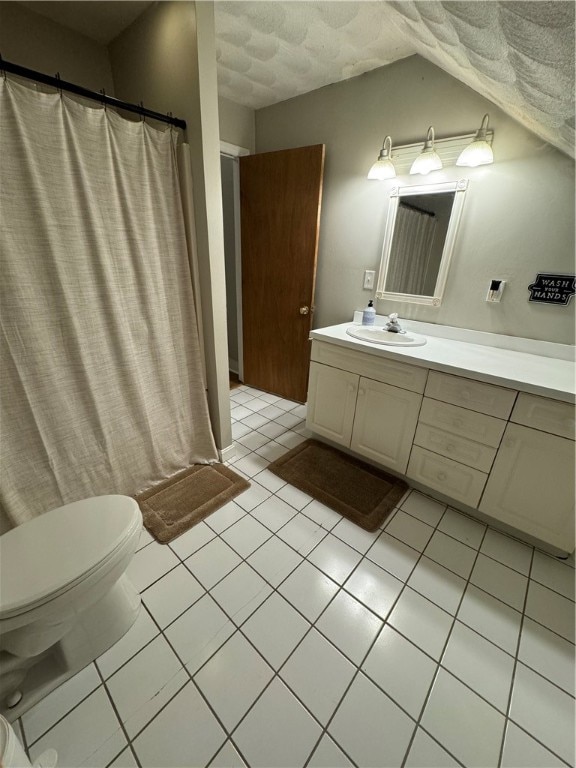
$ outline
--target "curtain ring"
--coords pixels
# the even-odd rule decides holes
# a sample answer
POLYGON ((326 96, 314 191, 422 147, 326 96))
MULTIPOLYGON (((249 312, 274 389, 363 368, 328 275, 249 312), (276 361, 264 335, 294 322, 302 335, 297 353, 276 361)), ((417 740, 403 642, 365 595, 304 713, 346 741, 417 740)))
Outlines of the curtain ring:
POLYGON ((56 86, 61 99, 63 96, 63 92, 61 87, 60 84, 61 77, 59 72, 57 72, 56 71, 55 78, 58 82, 58 85, 56 86))
POLYGON ((107 104, 105 100, 106 94, 105 89, 103 88, 98 92, 104 97, 102 101, 104 110, 106 113, 107 108, 107 104))
POLYGON ((3 65, 3 61, 4 61, 0 53, 0 67, 4 81, 6 82, 7 80, 7 73, 3 65))
MULTIPOLYGON (((145 122, 145 116, 142 111, 140 114, 141 120, 141 122, 145 122)), ((144 110, 144 108, 143 101, 140 101, 139 104, 140 109, 143 110, 144 110)))

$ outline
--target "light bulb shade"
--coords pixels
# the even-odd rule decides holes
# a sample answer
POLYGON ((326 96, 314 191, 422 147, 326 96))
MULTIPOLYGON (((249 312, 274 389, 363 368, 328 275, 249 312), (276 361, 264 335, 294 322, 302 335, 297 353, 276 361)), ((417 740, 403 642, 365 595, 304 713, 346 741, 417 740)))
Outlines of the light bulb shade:
POLYGON ((426 175, 432 171, 441 170, 443 166, 440 157, 434 149, 423 150, 419 156, 414 160, 409 173, 412 175, 417 174, 426 175))
POLYGON ((462 151, 456 162, 456 166, 476 167, 480 165, 490 164, 494 162, 493 152, 489 143, 484 140, 474 140, 471 144, 462 151))
POLYGON ((487 135, 489 115, 485 114, 481 124, 472 143, 461 152, 456 162, 457 166, 477 167, 478 165, 490 164, 494 162, 493 152, 491 147, 487 140, 487 135))
POLYGON ((373 180, 384 180, 396 177, 396 171, 391 158, 392 146, 391 136, 386 136, 379 154, 377 161, 373 164, 368 173, 367 178, 373 180))
POLYGON ((432 171, 443 169, 442 162, 434 147, 434 128, 430 126, 427 133, 427 137, 422 151, 418 157, 414 160, 410 170, 411 175, 417 174, 426 175, 432 171))
POLYGON ((368 173, 367 178, 373 180, 384 180, 394 178, 396 177, 396 171, 394 165, 391 160, 386 158, 384 159, 379 159, 373 164, 368 173))

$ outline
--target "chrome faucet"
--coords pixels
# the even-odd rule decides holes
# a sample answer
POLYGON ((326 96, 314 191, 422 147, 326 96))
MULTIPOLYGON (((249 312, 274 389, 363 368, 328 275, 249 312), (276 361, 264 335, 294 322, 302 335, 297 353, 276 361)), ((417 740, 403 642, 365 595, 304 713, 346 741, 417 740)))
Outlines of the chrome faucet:
POLYGON ((394 333, 406 333, 406 331, 402 329, 399 323, 398 318, 398 313, 392 313, 388 316, 390 321, 386 324, 387 331, 394 333))

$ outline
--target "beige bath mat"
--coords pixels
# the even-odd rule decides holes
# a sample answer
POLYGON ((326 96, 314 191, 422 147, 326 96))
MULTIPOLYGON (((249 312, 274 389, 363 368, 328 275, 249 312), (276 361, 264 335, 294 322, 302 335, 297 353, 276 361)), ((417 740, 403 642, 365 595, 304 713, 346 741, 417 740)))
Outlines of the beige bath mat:
POLYGON ((368 531, 375 531, 394 509, 408 489, 406 483, 382 471, 315 440, 307 440, 271 464, 267 469, 368 531))
POLYGON ((142 493, 135 496, 142 512, 145 527, 160 543, 168 543, 248 488, 250 484, 243 478, 221 463, 210 465, 195 465, 190 468, 142 493))

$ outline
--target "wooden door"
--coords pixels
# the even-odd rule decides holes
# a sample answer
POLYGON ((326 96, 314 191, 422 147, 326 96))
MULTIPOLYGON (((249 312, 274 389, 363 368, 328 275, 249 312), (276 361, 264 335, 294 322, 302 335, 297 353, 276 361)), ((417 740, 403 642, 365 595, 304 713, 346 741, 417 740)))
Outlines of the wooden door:
POLYGON ((298 402, 306 401, 310 353, 309 333, 312 319, 324 157, 324 145, 307 147, 253 155, 240 158, 243 346, 244 383, 298 402))

